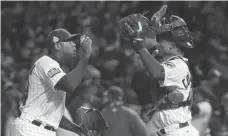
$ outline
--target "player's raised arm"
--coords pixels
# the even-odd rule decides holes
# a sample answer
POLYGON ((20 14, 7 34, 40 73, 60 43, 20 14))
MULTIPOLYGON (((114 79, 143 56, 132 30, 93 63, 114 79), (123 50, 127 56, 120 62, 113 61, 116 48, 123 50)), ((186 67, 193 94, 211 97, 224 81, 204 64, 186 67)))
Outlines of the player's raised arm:
POLYGON ((139 51, 137 51, 140 56, 142 61, 144 65, 147 69, 149 72, 151 76, 151 78, 159 80, 164 80, 164 69, 162 65, 153 57, 145 47, 141 41, 137 41, 133 44, 137 44, 134 46, 142 46, 137 50, 139 51))
POLYGON ((55 88, 68 91, 73 91, 81 82, 83 78, 86 68, 88 64, 89 59, 92 51, 91 44, 92 44, 92 40, 84 35, 80 38, 81 43, 80 41, 81 46, 79 52, 80 59, 78 63, 74 69, 70 72, 64 76, 59 80, 55 86, 55 88))
POLYGON ((92 42, 92 40, 87 36, 79 34, 71 34, 67 31, 64 29, 56 29, 49 34, 47 39, 47 43, 48 51, 49 55, 44 57, 40 60, 36 64, 39 70, 39 75, 41 76, 41 80, 45 83, 49 84, 53 89, 58 90, 69 92, 73 91, 80 84, 82 80, 87 67, 92 50, 91 46, 92 42), (69 65, 75 62, 75 59, 79 60, 78 64, 76 66, 73 70, 68 73, 66 73, 61 69, 64 67, 68 68, 69 65))
POLYGON ((162 80, 164 79, 164 69, 162 66, 147 49, 152 50, 153 50, 156 45, 157 47, 156 32, 155 33, 156 26, 158 22, 164 15, 166 11, 167 5, 163 5, 160 10, 155 13, 152 17, 150 21, 144 16, 138 13, 136 14, 130 15, 122 19, 118 22, 118 27, 121 33, 125 36, 129 38, 134 40, 133 43, 134 48, 136 51, 140 56, 143 62, 143 63, 148 70, 151 75, 151 78, 162 80))
POLYGON ((164 80, 164 69, 163 67, 154 57, 155 54, 151 54, 147 49, 151 50, 156 53, 155 48, 158 45, 156 37, 156 28, 155 28, 158 23, 165 14, 166 13, 167 5, 163 5, 160 10, 155 13, 151 18, 148 28, 148 33, 147 31, 148 36, 144 38, 144 40, 136 38, 133 43, 143 62, 143 63, 148 70, 152 77, 153 78, 160 80, 164 80))

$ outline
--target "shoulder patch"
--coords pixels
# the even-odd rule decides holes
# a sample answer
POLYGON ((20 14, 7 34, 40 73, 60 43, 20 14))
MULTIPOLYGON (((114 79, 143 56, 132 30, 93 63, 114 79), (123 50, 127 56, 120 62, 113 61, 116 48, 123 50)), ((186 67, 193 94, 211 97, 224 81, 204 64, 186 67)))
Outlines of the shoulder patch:
POLYGON ((56 74, 60 73, 60 70, 57 68, 54 68, 50 69, 47 73, 47 75, 51 78, 53 78, 56 74))
POLYGON ((170 62, 165 62, 164 65, 168 68, 174 68, 175 67, 174 63, 170 62))

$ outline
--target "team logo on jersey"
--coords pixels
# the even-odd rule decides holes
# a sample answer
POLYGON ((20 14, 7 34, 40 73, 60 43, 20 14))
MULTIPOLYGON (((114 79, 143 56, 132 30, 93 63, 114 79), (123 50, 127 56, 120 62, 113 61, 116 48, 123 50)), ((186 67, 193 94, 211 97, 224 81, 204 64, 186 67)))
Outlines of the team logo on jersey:
POLYGON ((55 76, 56 74, 60 73, 60 70, 57 68, 54 68, 50 69, 47 73, 47 75, 51 78, 55 76))
POLYGON ((166 62, 164 63, 167 68, 174 68, 176 66, 171 62, 166 62))
POLYGON ((54 44, 55 43, 59 41, 59 38, 54 36, 53 39, 54 44))

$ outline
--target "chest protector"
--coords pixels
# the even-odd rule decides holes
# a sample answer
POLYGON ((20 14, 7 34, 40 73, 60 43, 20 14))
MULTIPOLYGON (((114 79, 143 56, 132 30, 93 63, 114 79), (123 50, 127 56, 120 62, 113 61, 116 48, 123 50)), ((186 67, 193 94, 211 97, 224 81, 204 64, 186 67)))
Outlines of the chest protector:
POLYGON ((153 115, 155 111, 167 110, 172 109, 176 109, 176 108, 189 106, 189 108, 191 107, 193 100, 192 94, 192 90, 190 90, 189 95, 187 99, 187 100, 176 103, 175 103, 168 98, 169 93, 172 93, 172 88, 164 87, 160 87, 159 82, 154 80, 152 84, 153 85, 152 92, 152 105, 153 105, 152 109, 148 114, 148 116, 152 116, 153 115))
POLYGON ((152 80, 152 103, 153 107, 151 111, 148 115, 150 116, 156 111, 166 110, 179 108, 180 107, 184 107, 189 106, 189 108, 191 107, 193 100, 193 94, 192 90, 190 90, 189 95, 187 99, 188 100, 177 102, 179 103, 174 103, 173 101, 168 98, 170 97, 168 97, 170 93, 174 92, 177 87, 160 87, 160 86, 157 80, 152 80))

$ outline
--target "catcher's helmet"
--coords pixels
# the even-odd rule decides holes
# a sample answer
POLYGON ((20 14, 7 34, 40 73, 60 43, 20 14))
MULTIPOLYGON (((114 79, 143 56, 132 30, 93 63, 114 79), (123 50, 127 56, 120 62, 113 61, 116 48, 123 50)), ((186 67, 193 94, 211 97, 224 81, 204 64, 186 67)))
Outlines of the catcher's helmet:
POLYGON ((194 48, 193 39, 189 30, 188 29, 187 25, 183 19, 177 16, 173 15, 171 15, 170 18, 170 24, 166 18, 161 19, 157 25, 156 28, 156 32, 157 36, 161 38, 168 33, 168 34, 173 41, 178 45, 180 45, 189 48, 194 48))

